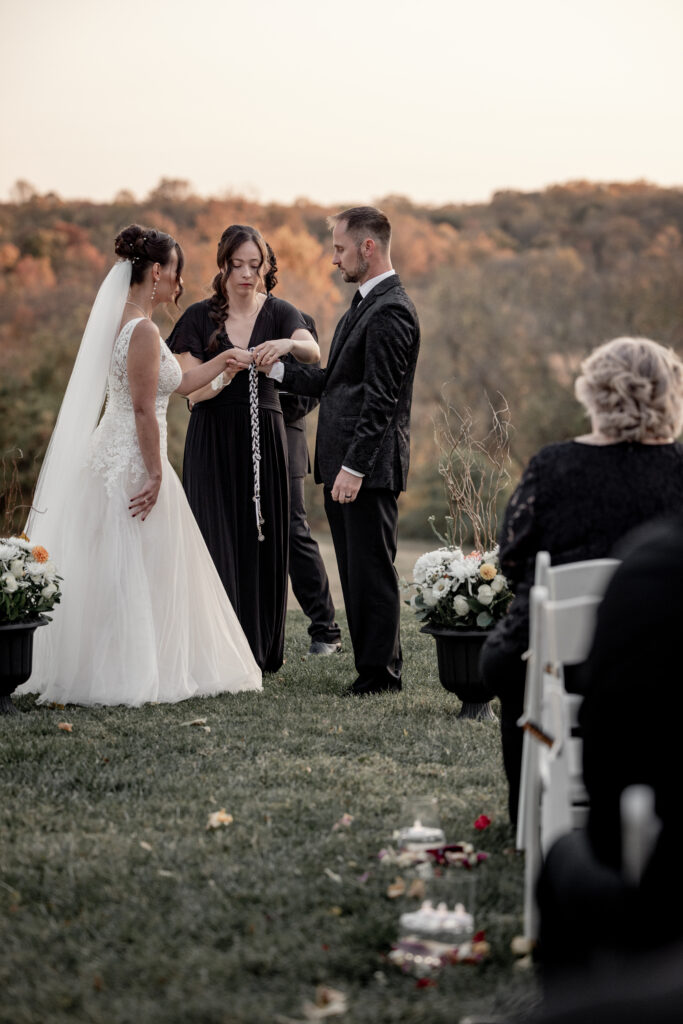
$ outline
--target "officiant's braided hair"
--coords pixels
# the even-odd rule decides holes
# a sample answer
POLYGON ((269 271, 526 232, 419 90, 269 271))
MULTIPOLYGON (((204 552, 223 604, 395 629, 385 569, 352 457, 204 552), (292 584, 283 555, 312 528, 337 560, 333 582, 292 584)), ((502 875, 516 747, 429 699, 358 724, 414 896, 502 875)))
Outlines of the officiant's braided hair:
POLYGON ((184 263, 184 255, 181 247, 170 234, 133 224, 121 231, 115 239, 115 253, 123 259, 131 260, 132 265, 131 284, 138 284, 142 282, 149 267, 156 263, 166 267, 175 248, 178 258, 176 274, 179 288, 174 300, 176 305, 183 290, 180 279, 184 263))
POLYGON ((213 293, 209 300, 209 314, 217 326, 210 339, 207 348, 208 353, 215 352, 219 346, 218 337, 228 313, 229 305, 227 294, 227 281, 232 271, 231 260, 234 253, 243 243, 251 241, 256 245, 261 255, 259 274, 265 289, 268 290, 267 283, 270 266, 266 244, 261 234, 256 228, 246 225, 231 225, 222 234, 217 247, 217 262, 219 270, 212 282, 213 293))

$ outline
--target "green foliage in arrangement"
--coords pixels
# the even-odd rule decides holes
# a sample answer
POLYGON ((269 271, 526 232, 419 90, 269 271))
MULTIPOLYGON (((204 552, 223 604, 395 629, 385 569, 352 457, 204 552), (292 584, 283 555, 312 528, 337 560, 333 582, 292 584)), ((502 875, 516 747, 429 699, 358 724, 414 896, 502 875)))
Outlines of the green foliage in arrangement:
POLYGON ((308 658, 304 615, 289 616, 286 665, 266 680, 263 693, 228 696, 137 709, 36 707, 31 696, 16 699, 21 714, 0 721, 0 764, 4 794, 0 809, 0 990, 0 1023, 137 1021, 153 1024, 255 1024, 302 1017, 302 1005, 322 983, 345 992, 353 1023, 450 1024, 465 1014, 517 1014, 528 1010, 538 998, 533 974, 516 970, 509 942, 521 929, 522 863, 508 852, 514 839, 506 819, 506 797, 497 724, 457 720, 458 700, 439 686, 432 643, 406 610, 403 633, 407 686, 403 693, 353 702, 338 695, 354 674, 350 650, 325 659, 308 658), (470 841, 491 856, 477 871, 476 927, 485 929, 492 953, 482 965, 449 967, 427 988, 385 962, 401 913, 418 905, 406 895, 390 900, 386 894, 398 871, 380 863, 376 854, 390 843, 406 795, 435 795, 448 839, 470 841), (233 822, 208 830, 209 815, 224 809, 233 822), (481 813, 493 821, 483 833, 473 828, 481 813), (345 813, 354 817, 349 826, 333 829, 345 813))
MULTIPOLYGON (((683 350, 683 322, 680 316, 680 283, 683 278, 683 189, 662 189, 645 183, 604 184, 576 182, 535 193, 499 192, 488 204, 426 207, 397 196, 378 200, 394 224, 393 261, 420 313, 423 335, 413 403, 411 476, 401 515, 402 537, 430 537, 427 515, 448 512, 435 468, 434 421, 445 381, 457 409, 470 408, 475 417, 488 411, 487 396, 505 394, 515 429, 511 444, 513 486, 525 462, 541 445, 583 433, 586 421, 572 394, 580 360, 596 345, 617 335, 644 335, 683 350)), ((30 497, 92 300, 112 258, 113 237, 132 220, 173 232, 186 253, 184 305, 206 296, 215 271, 215 243, 228 223, 254 223, 274 247, 280 267, 278 293, 317 318, 325 363, 334 325, 352 295, 332 267, 326 216, 335 210, 300 200, 290 206, 260 203, 240 197, 201 200, 184 181, 163 180, 143 201, 123 192, 110 204, 62 200, 54 194, 39 195, 29 187, 16 190, 16 202, 0 204, 0 456, 17 447, 22 448, 21 484, 25 499, 30 497)), ((171 403, 169 452, 176 468, 180 468, 187 413, 181 401, 171 403)), ((320 493, 310 488, 307 507, 313 524, 324 520, 320 493)), ((169 335, 175 313, 160 311, 158 317, 162 335, 169 335)), ((316 414, 308 430, 312 442, 316 414)))

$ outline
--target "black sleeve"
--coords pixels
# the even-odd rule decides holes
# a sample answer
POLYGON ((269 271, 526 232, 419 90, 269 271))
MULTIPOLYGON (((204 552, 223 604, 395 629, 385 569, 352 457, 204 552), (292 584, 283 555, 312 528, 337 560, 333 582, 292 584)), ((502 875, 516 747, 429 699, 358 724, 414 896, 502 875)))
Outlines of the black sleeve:
POLYGON ((276 318, 275 324, 278 333, 277 337, 290 338, 295 331, 301 329, 310 330, 302 313, 294 306, 285 300, 277 299, 276 318))
POLYGON ((173 330, 167 341, 169 348, 176 354, 188 352, 201 361, 206 361, 206 311, 203 303, 195 303, 185 311, 175 325, 173 330))
POLYGON ((512 581, 516 583, 533 580, 536 555, 540 549, 540 533, 536 516, 537 494, 539 485, 538 460, 535 455, 531 460, 511 498, 506 510, 499 540, 500 548, 500 564, 505 575, 512 581))

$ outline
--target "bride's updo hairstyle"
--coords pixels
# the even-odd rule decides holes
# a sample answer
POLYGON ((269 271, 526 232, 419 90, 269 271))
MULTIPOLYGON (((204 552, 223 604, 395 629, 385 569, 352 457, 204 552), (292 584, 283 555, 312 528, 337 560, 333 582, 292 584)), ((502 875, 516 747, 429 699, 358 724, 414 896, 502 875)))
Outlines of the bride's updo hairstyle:
POLYGON ((261 260, 259 267, 259 276, 265 290, 269 290, 267 284, 270 265, 265 241, 257 229, 247 225, 231 225, 222 233, 217 250, 217 263, 219 270, 212 282, 213 293, 209 300, 209 314, 218 327, 211 337, 208 347, 209 353, 218 349, 218 335, 227 316, 229 305, 227 294, 227 282, 232 270, 232 258, 236 250, 246 242, 253 242, 260 252, 261 260))
POLYGON ((615 441, 636 441, 643 442, 678 437, 683 426, 683 364, 674 351, 646 338, 619 337, 598 347, 581 365, 581 374, 575 382, 575 395, 592 416, 596 426, 604 435, 615 441))
MULTIPOLYGON (((169 263, 173 249, 177 252, 178 260, 176 276, 179 283, 184 263, 184 255, 181 247, 171 235, 154 229, 148 229, 134 223, 122 231, 116 237, 114 249, 116 254, 123 259, 130 260, 132 264, 131 284, 138 284, 142 282, 149 267, 156 263, 165 266, 169 263)), ((176 304, 183 290, 181 285, 174 299, 176 304)))

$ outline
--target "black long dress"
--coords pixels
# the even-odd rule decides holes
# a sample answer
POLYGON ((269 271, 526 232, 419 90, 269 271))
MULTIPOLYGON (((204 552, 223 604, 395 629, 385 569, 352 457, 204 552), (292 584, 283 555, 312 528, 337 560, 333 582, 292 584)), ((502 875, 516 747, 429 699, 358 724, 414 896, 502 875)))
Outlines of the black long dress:
MULTIPOLYGON (((248 372, 242 371, 217 396, 194 405, 186 437, 182 482, 191 508, 259 667, 266 672, 278 671, 283 661, 288 565, 289 502, 286 435, 280 402, 272 380, 259 373, 260 480, 263 541, 259 541, 255 512, 248 372)), ((208 353, 209 342, 217 327, 210 316, 208 299, 191 305, 177 323, 167 343, 176 354, 188 352, 205 362, 218 352, 233 347, 223 327, 217 336, 218 348, 208 353)), ((297 309, 283 300, 268 296, 256 319, 248 347, 252 348, 273 338, 288 338, 298 329, 307 327, 297 309)))

